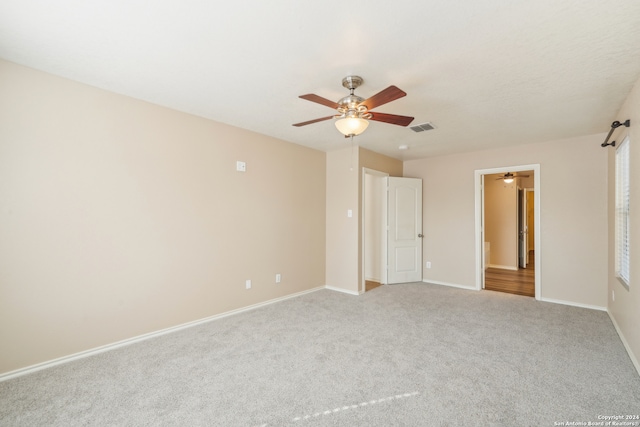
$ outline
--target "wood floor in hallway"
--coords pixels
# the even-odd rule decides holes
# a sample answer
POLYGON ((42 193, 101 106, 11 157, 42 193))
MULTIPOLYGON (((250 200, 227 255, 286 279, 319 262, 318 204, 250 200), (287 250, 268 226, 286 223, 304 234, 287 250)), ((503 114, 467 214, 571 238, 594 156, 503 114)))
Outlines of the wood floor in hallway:
POLYGON ((526 296, 535 297, 535 273, 534 254, 532 250, 529 255, 530 262, 526 269, 510 270, 494 268, 488 268, 485 272, 485 289, 489 290, 509 293, 526 296))
POLYGON ((365 280, 365 292, 367 292, 380 286, 381 286, 381 283, 374 281, 365 280))

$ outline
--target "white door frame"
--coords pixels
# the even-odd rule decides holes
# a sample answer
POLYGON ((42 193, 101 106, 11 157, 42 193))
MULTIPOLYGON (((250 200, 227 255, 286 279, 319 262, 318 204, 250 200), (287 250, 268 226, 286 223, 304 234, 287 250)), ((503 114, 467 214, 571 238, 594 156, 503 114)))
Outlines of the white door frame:
POLYGON ((484 279, 484 206, 483 185, 484 175, 508 172, 520 172, 534 170, 534 245, 535 279, 535 300, 541 300, 541 244, 540 233, 541 229, 540 224, 540 192, 540 164, 528 164, 530 165, 507 166, 488 169, 475 170, 475 227, 476 249, 476 290, 483 289, 484 279))
POLYGON ((517 213, 518 217, 517 221, 518 227, 517 239, 518 249, 518 268, 526 268, 528 263, 527 248, 527 235, 526 198, 526 189, 517 184, 517 193, 518 197, 517 206, 517 213), (522 239, 519 237, 522 231, 522 239), (522 255, 522 263, 520 257, 522 255))
MULTIPOLYGON (((529 256, 529 229, 531 228, 528 222, 528 193, 533 192, 535 197, 535 193, 533 188, 524 188, 525 210, 524 214, 526 219, 525 221, 526 225, 525 242, 525 261, 527 265, 530 263, 529 256)), ((535 222, 534 227, 535 229, 535 222)))
MULTIPOLYGON (((380 178, 390 177, 388 173, 383 172, 363 167, 361 177, 362 187, 361 202, 362 203, 361 216, 361 282, 359 286, 359 292, 360 294, 364 293, 366 288, 365 267, 365 263, 366 259, 365 254, 365 238, 366 240, 365 226, 366 188, 366 175, 371 175, 380 178)), ((386 285, 387 281, 387 254, 386 250, 387 244, 387 232, 382 233, 381 252, 381 266, 382 270, 381 275, 381 282, 386 285)), ((386 225, 388 221, 387 216, 387 197, 381 197, 382 209, 381 215, 382 223, 386 225)))

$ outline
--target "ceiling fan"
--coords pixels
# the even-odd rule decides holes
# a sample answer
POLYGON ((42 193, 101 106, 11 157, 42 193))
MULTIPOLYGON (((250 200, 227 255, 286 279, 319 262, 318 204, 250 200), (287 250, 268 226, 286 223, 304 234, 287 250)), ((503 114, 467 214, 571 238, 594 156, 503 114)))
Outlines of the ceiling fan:
POLYGON ((413 121, 414 117, 403 116, 369 111, 374 108, 405 96, 405 92, 392 85, 367 99, 362 98, 354 94, 354 90, 364 82, 360 76, 347 76, 342 81, 342 85, 350 90, 350 94, 336 102, 327 99, 314 94, 301 95, 300 98, 336 109, 338 114, 299 123, 292 125, 298 127, 335 118, 335 124, 338 130, 346 137, 352 137, 361 134, 368 126, 368 120, 372 120, 402 126, 407 126, 413 121))
POLYGON ((497 180, 504 180, 505 183, 512 183, 515 178, 527 178, 530 176, 521 174, 516 175, 509 172, 508 172, 496 179, 497 180))

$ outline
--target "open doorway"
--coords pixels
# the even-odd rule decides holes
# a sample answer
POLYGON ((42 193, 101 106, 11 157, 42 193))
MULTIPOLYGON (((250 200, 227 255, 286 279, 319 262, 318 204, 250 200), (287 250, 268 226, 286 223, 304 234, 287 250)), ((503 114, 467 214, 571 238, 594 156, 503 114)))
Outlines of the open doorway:
POLYGON ((422 281, 422 189, 422 180, 417 178, 399 177, 390 177, 385 173, 369 169, 363 167, 362 184, 362 256, 361 263, 362 267, 359 293, 367 292, 385 284, 398 284, 422 281))
POLYGON ((363 279, 360 288, 360 294, 374 289, 385 283, 387 258, 386 248, 387 230, 387 208, 386 185, 385 179, 390 175, 386 173, 363 167, 362 182, 362 255, 362 275, 363 279))
POLYGON ((484 289, 534 297, 540 300, 540 237, 539 228, 540 196, 539 185, 540 179, 539 164, 489 169, 476 171, 476 232, 477 244, 476 257, 478 270, 476 286, 478 290, 484 289), (504 179, 507 172, 516 176, 504 179))
MULTIPOLYGON (((508 171, 501 173, 484 175, 484 218, 485 270, 484 289, 532 297, 535 297, 535 274, 534 251, 530 254, 528 249, 530 240, 535 240, 534 236, 529 237, 528 196, 529 192, 535 194, 533 187, 534 171, 530 170, 514 174, 508 171)), ((535 219, 531 219, 532 225, 535 219)))

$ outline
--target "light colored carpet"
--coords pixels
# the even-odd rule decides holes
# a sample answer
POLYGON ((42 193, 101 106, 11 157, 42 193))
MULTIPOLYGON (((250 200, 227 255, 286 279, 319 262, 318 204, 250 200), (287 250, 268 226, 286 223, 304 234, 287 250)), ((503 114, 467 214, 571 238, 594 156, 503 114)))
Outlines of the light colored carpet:
POLYGON ((359 297, 323 290, 91 357, 0 383, 0 424, 6 426, 336 426, 549 426, 566 421, 595 422, 599 416, 640 413, 640 379, 606 313, 536 301, 530 298, 487 291, 477 292, 420 283, 380 287, 359 297))

